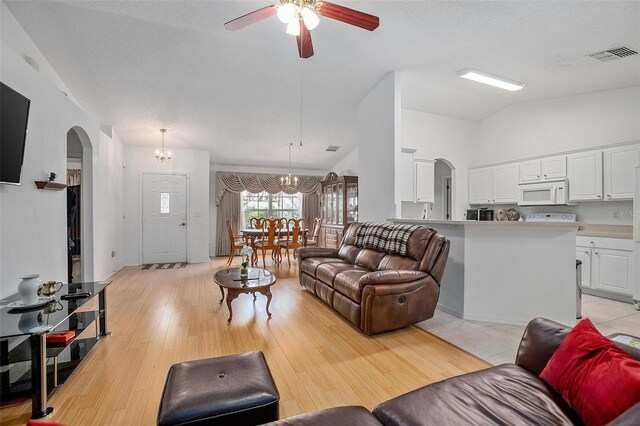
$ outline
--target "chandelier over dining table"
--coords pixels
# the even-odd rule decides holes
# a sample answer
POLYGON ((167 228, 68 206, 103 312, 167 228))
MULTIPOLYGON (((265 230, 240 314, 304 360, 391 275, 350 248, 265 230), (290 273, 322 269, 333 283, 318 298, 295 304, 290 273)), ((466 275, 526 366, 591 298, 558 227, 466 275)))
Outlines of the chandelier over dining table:
POLYGON ((291 151, 293 144, 291 141, 288 145, 289 152, 288 155, 288 166, 289 172, 285 175, 280 177, 281 187, 286 190, 291 190, 295 189, 298 185, 299 180, 297 176, 292 176, 291 169, 291 151))

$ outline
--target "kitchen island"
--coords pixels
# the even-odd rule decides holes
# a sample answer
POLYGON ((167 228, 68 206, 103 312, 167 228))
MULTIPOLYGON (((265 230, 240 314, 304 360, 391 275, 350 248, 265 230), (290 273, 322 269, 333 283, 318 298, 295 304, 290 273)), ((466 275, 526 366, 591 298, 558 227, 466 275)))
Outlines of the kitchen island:
POLYGON ((525 325, 534 317, 541 316, 572 326, 576 320, 576 232, 581 224, 577 222, 547 222, 449 221, 405 219, 395 218, 388 220, 393 223, 412 224, 432 227, 451 241, 450 252, 442 282, 438 308, 459 318, 518 325, 525 325))

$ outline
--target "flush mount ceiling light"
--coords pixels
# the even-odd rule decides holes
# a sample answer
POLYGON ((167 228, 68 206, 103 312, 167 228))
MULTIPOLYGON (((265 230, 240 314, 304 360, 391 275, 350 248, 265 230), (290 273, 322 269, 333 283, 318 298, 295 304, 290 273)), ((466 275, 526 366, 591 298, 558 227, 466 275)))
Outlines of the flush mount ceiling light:
POLYGON ((457 74, 460 77, 478 82, 511 91, 517 91, 522 89, 525 85, 521 83, 501 77, 482 72, 472 69, 465 69, 457 72, 457 74))

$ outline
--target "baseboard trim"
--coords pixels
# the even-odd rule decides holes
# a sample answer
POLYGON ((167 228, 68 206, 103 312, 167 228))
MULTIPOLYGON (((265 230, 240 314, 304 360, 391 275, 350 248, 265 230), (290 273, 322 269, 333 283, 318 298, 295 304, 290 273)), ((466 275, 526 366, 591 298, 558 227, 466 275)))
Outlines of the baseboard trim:
POLYGON ((463 313, 460 311, 439 303, 436 308, 446 313, 454 316, 461 319, 463 318, 463 313))

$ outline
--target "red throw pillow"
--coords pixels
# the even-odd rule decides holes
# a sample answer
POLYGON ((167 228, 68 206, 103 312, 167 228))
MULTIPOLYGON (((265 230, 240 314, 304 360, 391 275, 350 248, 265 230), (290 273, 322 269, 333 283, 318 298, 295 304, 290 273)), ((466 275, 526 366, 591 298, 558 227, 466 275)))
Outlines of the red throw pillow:
POLYGON ((584 319, 574 327, 550 359, 540 376, 546 382, 557 391, 570 406, 575 410, 586 425, 605 425, 640 401, 640 363, 608 339, 600 334, 589 319, 584 319))

